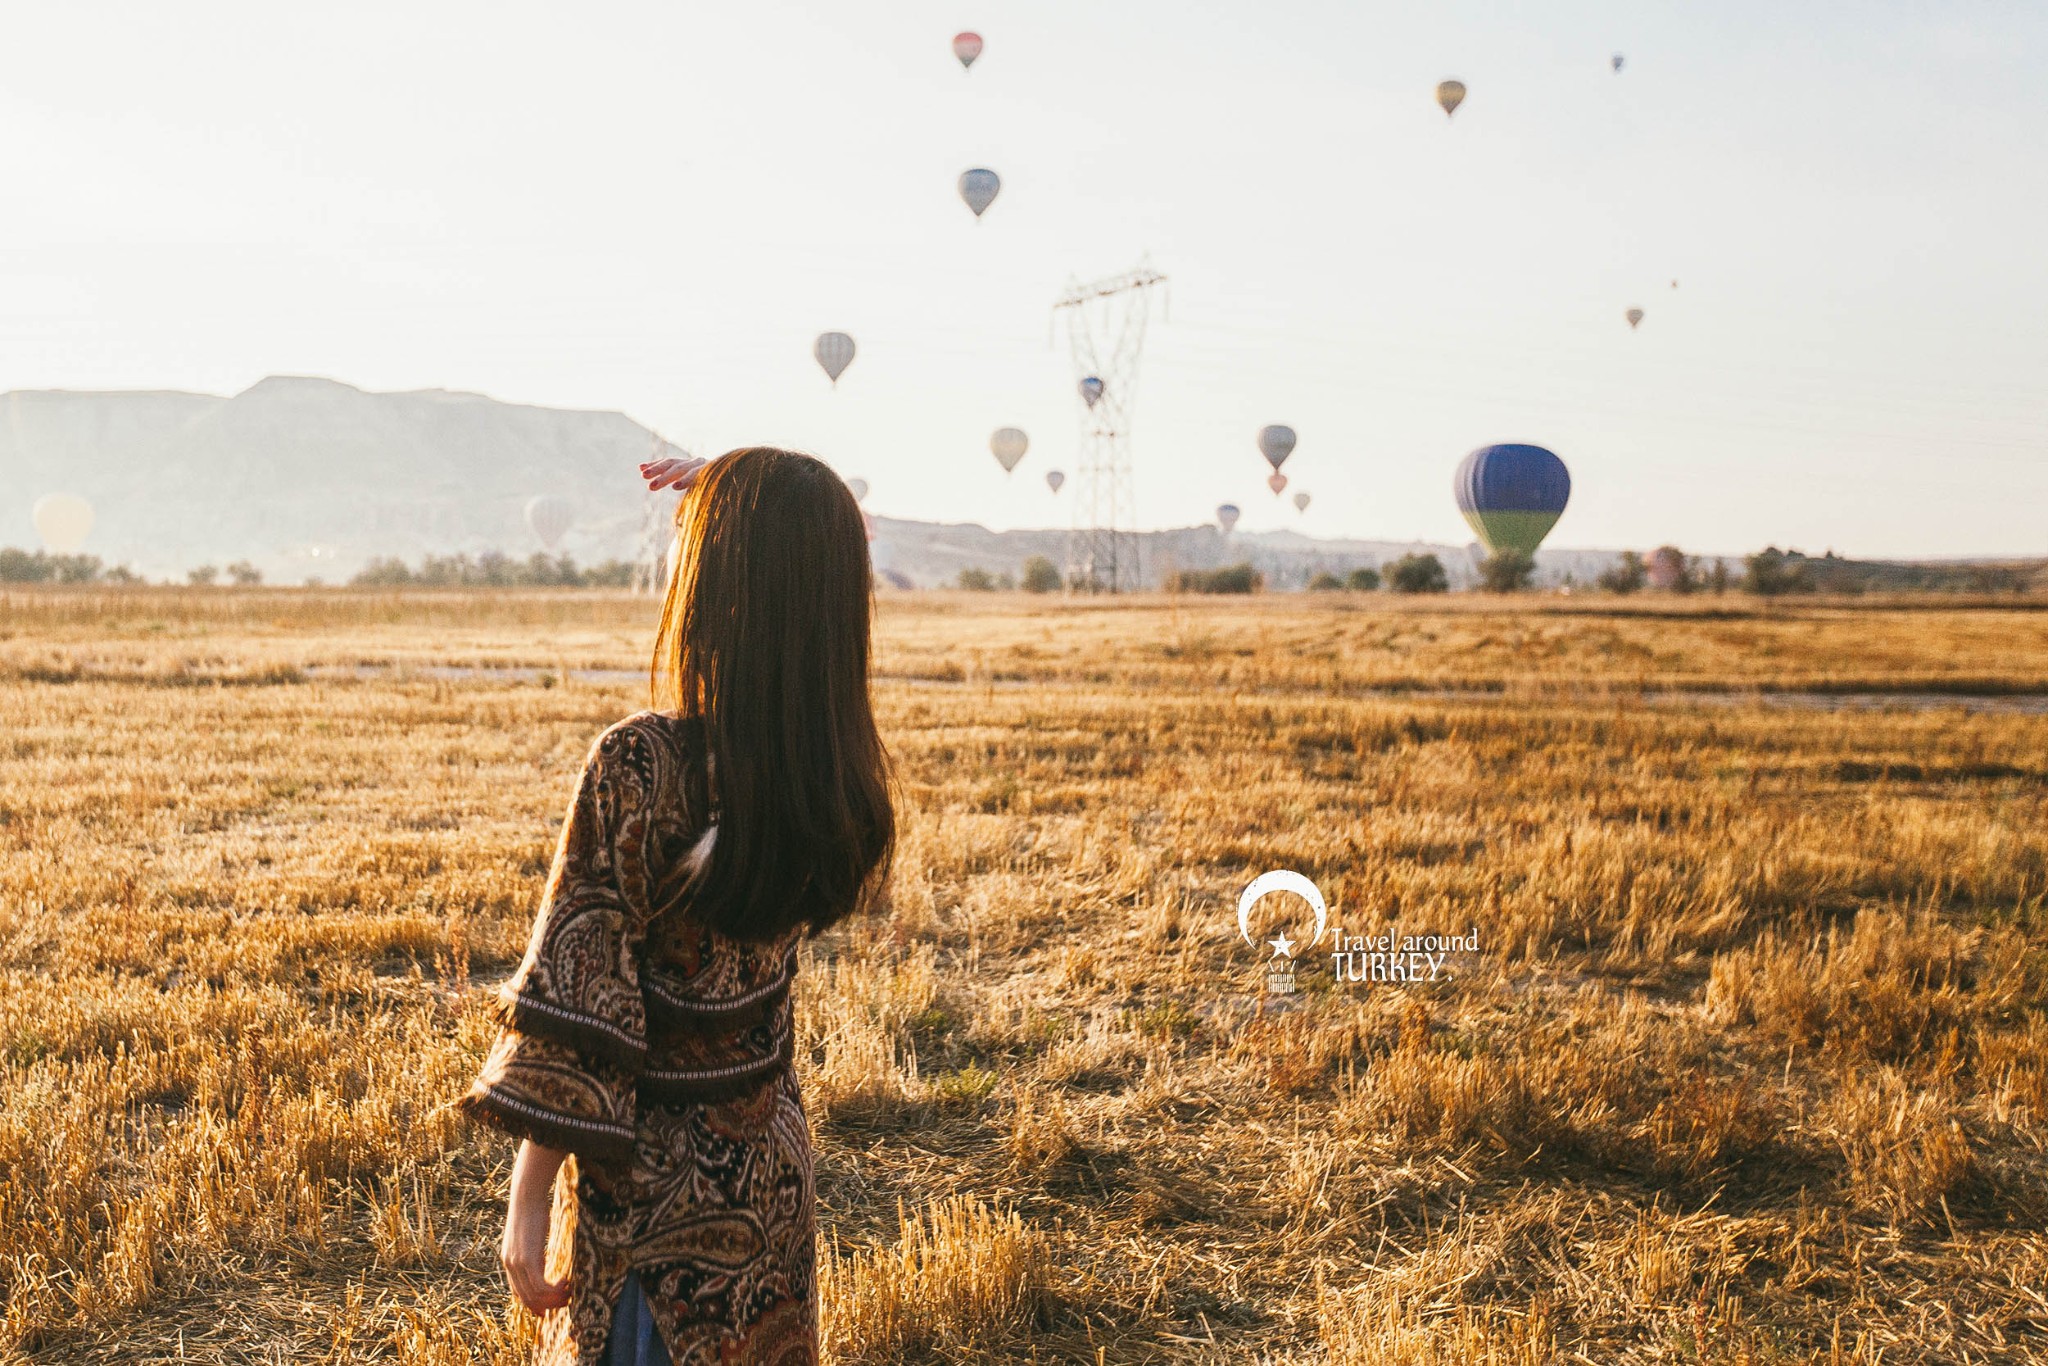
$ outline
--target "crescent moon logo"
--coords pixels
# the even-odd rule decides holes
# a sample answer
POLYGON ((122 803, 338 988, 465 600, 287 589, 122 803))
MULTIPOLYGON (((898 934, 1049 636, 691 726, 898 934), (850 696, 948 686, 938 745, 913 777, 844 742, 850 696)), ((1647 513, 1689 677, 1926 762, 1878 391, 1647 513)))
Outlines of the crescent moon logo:
POLYGON ((1315 914, 1315 932, 1307 947, 1314 948, 1325 934, 1327 926, 1327 907, 1319 888, 1309 878, 1290 870, 1273 870, 1258 876, 1243 891, 1238 902, 1237 917, 1241 935, 1247 943, 1255 946, 1249 927, 1249 913, 1255 904, 1269 894, 1282 891, 1295 893, 1309 902, 1315 914))

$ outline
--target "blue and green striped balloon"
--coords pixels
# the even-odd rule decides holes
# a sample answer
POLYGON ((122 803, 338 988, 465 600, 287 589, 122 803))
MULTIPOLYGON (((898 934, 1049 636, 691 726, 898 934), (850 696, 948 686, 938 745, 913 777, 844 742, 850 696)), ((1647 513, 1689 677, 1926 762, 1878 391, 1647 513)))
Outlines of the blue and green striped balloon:
POLYGON ((1572 482, 1563 461, 1543 447, 1525 444, 1499 444, 1476 449, 1461 462, 1454 477, 1454 493, 1460 510, 1480 541, 1492 553, 1510 550, 1532 555, 1565 510, 1572 482))

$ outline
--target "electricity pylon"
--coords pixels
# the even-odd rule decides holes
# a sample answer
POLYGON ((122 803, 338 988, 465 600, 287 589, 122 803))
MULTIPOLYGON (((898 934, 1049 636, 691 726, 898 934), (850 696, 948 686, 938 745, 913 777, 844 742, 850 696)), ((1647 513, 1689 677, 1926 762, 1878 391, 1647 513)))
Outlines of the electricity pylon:
POLYGON ((1141 574, 1133 535, 1135 515, 1130 433, 1138 373, 1152 290, 1167 279, 1143 263, 1133 270, 1090 283, 1073 280, 1054 306, 1055 317, 1065 319, 1082 414, 1081 445, 1073 525, 1068 544, 1067 580, 1070 591, 1117 592, 1138 588, 1141 574), (1090 378, 1101 382, 1093 403, 1088 398, 1090 378))

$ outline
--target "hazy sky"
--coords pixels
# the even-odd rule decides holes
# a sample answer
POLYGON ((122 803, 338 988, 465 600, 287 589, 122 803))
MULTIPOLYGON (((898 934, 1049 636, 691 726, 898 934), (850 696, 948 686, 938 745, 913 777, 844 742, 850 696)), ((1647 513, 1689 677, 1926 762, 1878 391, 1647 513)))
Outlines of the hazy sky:
POLYGON ((1014 2, 261 4, 16 6, 0 54, 0 387, 240 389, 269 373, 320 373, 371 389, 454 387, 542 405, 620 409, 690 447, 799 444, 870 480, 877 512, 1005 526, 1066 524, 1042 474, 1075 465, 1079 401, 1048 307, 1065 282, 1151 261, 1172 283, 1147 343, 1134 434, 1141 523, 1183 526, 1234 500, 1250 528, 1467 541, 1448 488, 1458 458, 1492 440, 1550 444, 1575 477, 1556 544, 1742 550, 1770 542, 1863 555, 2048 552, 2048 6, 2005 2, 1359 3, 1014 2), (1275 421, 1301 433, 1287 473, 1316 500, 1305 517, 1266 492, 1254 434, 1275 421), (861 352, 835 393, 809 356, 821 329, 853 333, 861 352), (1003 175, 1003 194, 978 224, 954 192, 959 171, 979 164, 1003 175), (1033 449, 1007 480, 986 447, 995 426, 1025 427, 1033 449), (982 32, 986 55, 964 73, 948 51, 956 29, 982 32), (1454 121, 1431 98, 1445 76, 1471 89, 1454 121))

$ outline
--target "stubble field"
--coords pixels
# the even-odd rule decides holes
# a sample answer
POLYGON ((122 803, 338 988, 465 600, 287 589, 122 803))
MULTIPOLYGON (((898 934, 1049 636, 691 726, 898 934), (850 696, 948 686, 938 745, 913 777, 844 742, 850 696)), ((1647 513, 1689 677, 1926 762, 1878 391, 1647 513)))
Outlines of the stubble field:
MULTIPOLYGON (((2048 713, 2048 614, 2016 603, 1797 605, 1287 599, 1082 603, 926 594, 882 602, 877 700, 901 779, 905 836, 888 911, 815 941, 800 982, 800 1065, 818 1145, 826 1331, 835 1361, 1507 1363, 2048 1361, 2048 713), (1480 954, 1438 984, 1340 985, 1311 953, 1295 998, 1273 998, 1233 919, 1238 890, 1272 867, 1314 878, 1347 932, 1478 933, 1480 954)), ((521 1362, 530 1329, 501 1288, 494 1243, 511 1146, 448 1112, 487 1042, 484 994, 517 960, 575 771, 596 731, 641 704, 652 604, 602 595, 157 590, 0 595, 0 1362, 521 1362)), ((1279 897, 1262 904, 1261 939, 1307 922, 1279 897)))

